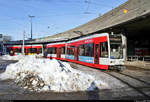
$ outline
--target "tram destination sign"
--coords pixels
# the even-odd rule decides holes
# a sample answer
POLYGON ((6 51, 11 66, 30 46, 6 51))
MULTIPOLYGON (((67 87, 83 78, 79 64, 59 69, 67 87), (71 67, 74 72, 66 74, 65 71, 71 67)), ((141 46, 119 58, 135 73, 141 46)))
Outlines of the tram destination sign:
POLYGON ((110 38, 111 41, 121 41, 123 39, 119 38, 110 38))

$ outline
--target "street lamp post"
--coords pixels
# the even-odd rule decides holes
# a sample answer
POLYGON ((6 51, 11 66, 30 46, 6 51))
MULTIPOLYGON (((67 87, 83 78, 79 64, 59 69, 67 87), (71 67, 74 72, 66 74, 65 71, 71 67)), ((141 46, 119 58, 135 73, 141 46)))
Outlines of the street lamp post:
MULTIPOLYGON (((31 19, 31 39, 30 39, 31 41, 33 37, 32 34, 32 18, 36 17, 34 16, 30 16, 29 14, 29 16, 31 19)), ((33 52, 32 47, 32 43, 31 45, 31 49, 30 53, 32 54, 33 52)))
POLYGON ((29 14, 29 16, 31 19, 31 41, 33 36, 32 35, 32 18, 36 17, 34 16, 30 16, 29 14))

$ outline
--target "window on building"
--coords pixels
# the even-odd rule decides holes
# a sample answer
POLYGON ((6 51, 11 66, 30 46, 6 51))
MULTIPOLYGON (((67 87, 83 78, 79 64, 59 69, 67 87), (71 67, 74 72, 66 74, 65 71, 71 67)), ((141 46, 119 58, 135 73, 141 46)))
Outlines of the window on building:
POLYGON ((100 57, 107 58, 108 58, 108 42, 101 42, 100 45, 100 57))

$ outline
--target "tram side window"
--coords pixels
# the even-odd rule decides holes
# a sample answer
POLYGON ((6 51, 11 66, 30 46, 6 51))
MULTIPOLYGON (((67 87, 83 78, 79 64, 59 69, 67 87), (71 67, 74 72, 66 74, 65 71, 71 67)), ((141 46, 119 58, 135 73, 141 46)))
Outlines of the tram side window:
POLYGON ((48 54, 52 54, 52 49, 50 48, 48 48, 47 51, 48 54))
POLYGON ((7 51, 10 55, 11 50, 12 51, 14 50, 11 48, 7 48, 7 51))
POLYGON ((84 48, 84 45, 80 45, 79 48, 79 56, 84 56, 85 55, 84 50, 85 46, 84 48))
POLYGON ((37 48, 33 48, 32 51, 32 53, 37 53, 37 48))
POLYGON ((101 42, 100 45, 100 57, 107 58, 108 58, 108 42, 101 42))
POLYGON ((19 53, 23 52, 22 51, 21 47, 19 50, 18 48, 19 53))
POLYGON ((74 55, 74 46, 70 46, 70 48, 67 48, 67 54, 70 55, 74 55))
POLYGON ((24 49, 24 53, 27 53, 27 49, 25 47, 24 49))
POLYGON ((58 48, 54 47, 52 49, 52 54, 57 54, 57 49, 58 48))
POLYGON ((30 47, 28 50, 29 53, 32 53, 32 49, 30 47))
POLYGON ((40 48, 37 49, 37 54, 38 54, 42 53, 42 49, 40 48))
POLYGON ((65 54, 65 47, 62 47, 61 50, 61 54, 65 54))
POLYGON ((94 57, 94 44, 92 43, 93 44, 88 44, 80 45, 79 48, 79 56, 87 56, 94 57))
POLYGON ((29 53, 37 53, 37 48, 29 48, 29 53))
POLYGON ((39 51, 39 53, 42 53, 42 48, 40 48, 39 51))
POLYGON ((21 53, 21 49, 16 48, 15 51, 17 53, 21 53))

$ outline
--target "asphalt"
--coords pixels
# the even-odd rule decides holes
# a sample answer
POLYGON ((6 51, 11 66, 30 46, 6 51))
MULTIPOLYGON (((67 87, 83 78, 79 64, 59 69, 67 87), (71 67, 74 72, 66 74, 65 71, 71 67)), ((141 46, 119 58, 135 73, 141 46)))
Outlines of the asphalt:
MULTIPOLYGON (((48 92, 39 92, 41 93, 35 92, 31 92, 27 90, 22 89, 21 87, 17 86, 14 80, 0 80, 0 100, 142 100, 140 99, 145 100, 149 99, 150 89, 150 71, 148 70, 141 69, 132 67, 128 67, 124 72, 120 73, 103 71, 98 69, 91 68, 84 66, 70 63, 72 67, 83 72, 88 74, 95 75, 96 78, 99 79, 103 78, 111 87, 111 89, 103 89, 97 90, 90 92, 91 91, 77 92, 64 93, 48 92), (119 87, 119 83, 122 83, 124 87, 119 87)), ((17 62, 17 61, 8 60, 4 60, 0 59, 0 65, 1 73, 3 73, 9 64, 17 62)))

